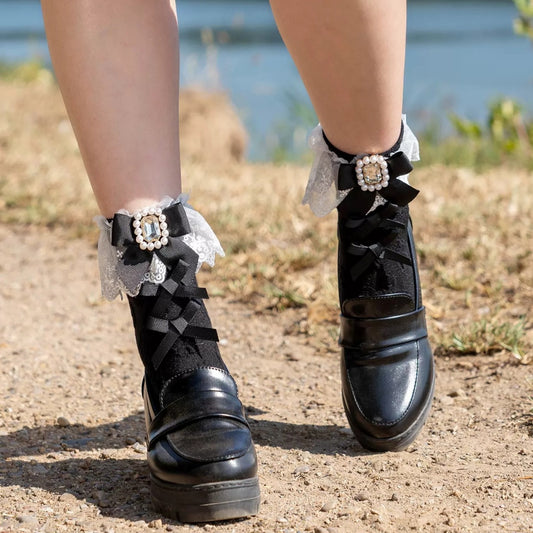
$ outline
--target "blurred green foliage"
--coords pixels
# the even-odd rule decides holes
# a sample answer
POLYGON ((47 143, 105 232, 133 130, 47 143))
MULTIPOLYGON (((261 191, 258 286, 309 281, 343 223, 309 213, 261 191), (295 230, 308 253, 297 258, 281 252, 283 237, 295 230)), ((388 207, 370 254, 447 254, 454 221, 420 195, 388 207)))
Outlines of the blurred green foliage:
POLYGON ((498 164, 533 168, 533 120, 525 116, 522 106, 510 98, 500 98, 489 104, 488 117, 484 123, 469 120, 450 112, 448 117, 454 130, 455 135, 444 139, 440 139, 428 129, 420 135, 425 164, 435 163, 452 164, 462 166, 472 167, 480 170, 498 164))
POLYGON ((53 83, 54 78, 50 70, 46 68, 40 59, 33 59, 28 61, 20 63, 14 63, 0 62, 0 79, 25 83, 32 83, 36 82, 53 83))
POLYGON ((519 12, 519 16, 514 22, 514 28, 516 33, 520 35, 524 35, 533 41, 533 0, 514 0, 515 5, 519 12))

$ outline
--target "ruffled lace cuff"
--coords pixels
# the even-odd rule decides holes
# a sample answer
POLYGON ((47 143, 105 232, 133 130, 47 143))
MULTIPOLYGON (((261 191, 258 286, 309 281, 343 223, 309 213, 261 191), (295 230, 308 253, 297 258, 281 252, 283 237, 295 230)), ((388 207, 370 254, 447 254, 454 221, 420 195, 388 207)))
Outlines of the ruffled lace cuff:
MULTIPOLYGON (((112 300, 123 293, 133 297, 138 295, 142 284, 137 282, 133 266, 129 277, 128 269, 120 268, 121 275, 118 274, 117 267, 125 252, 111 244, 112 223, 102 216, 96 216, 95 220, 100 230, 98 245, 98 255, 101 283, 102 296, 108 300, 112 300)), ((198 271, 204 262, 212 267, 215 263, 215 255, 225 256, 224 252, 217 237, 205 219, 187 203, 188 195, 180 195, 176 200, 166 196, 156 207, 164 209, 178 203, 182 203, 190 226, 191 232, 179 238, 198 255, 198 263, 196 271, 198 271)), ((146 281, 157 284, 163 283, 166 279, 167 269, 165 265, 154 252, 148 271, 144 276, 142 282, 146 281)), ((133 216, 125 210, 119 210, 118 214, 133 216)))
MULTIPOLYGON (((309 146, 314 153, 314 159, 302 203, 309 205, 314 214, 320 217, 325 216, 338 206, 351 190, 338 190, 338 172, 340 163, 351 163, 356 159, 348 161, 340 157, 329 149, 324 139, 322 127, 319 123, 312 131, 309 138, 309 146)), ((420 160, 419 151, 419 142, 407 124, 405 115, 403 115, 404 132, 402 141, 398 150, 404 152, 411 162, 420 160)), ((376 197, 377 205, 385 202, 378 193, 376 197)), ((408 176, 404 175, 397 178, 408 184, 408 176)), ((371 211, 376 207, 372 206, 371 211)))

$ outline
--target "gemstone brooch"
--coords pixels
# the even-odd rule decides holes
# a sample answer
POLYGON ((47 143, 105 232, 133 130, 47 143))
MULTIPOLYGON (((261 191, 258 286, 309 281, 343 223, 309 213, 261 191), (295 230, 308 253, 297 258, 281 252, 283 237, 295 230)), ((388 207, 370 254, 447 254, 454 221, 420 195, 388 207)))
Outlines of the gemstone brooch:
POLYGON ((358 184, 362 191, 378 191, 388 186, 389 180, 389 172, 387 163, 383 155, 372 154, 364 156, 356 161, 355 171, 358 184))
POLYGON ((134 214, 132 224, 136 242, 138 243, 141 250, 145 250, 152 251, 168 244, 169 232, 167 228, 166 217, 162 212, 162 208, 149 208, 134 214))

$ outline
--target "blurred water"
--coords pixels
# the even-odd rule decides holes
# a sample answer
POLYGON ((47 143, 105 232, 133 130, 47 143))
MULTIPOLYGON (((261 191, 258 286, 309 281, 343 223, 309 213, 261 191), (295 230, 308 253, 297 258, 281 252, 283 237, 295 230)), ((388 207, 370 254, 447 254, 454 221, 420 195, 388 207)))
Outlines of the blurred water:
MULTIPOLYGON (((485 117, 488 102, 500 95, 507 95, 520 100, 529 110, 533 109, 533 47, 525 38, 514 36, 511 23, 517 13, 511 0, 479 0, 473 1, 410 0, 409 5, 405 100, 405 108, 415 129, 425 127, 432 116, 445 117, 445 111, 451 109, 462 115, 479 120, 485 117)), ((259 0, 179 0, 178 7, 180 22, 183 83, 228 90, 251 135, 250 156, 255 159, 266 158, 277 141, 273 132, 279 123, 286 123, 295 117, 288 116, 290 96, 308 102, 296 70, 279 37, 267 1, 259 0), (214 45, 206 46, 212 40, 214 45)), ((49 63, 39 3, 33 0, 0 0, 0 60, 16 61, 38 56, 49 63)))

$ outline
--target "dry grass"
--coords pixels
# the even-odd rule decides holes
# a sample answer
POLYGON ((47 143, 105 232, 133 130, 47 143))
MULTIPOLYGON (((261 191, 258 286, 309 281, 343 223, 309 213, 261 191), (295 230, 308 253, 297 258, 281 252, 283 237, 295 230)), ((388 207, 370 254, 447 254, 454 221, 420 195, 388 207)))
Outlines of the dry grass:
MULTIPOLYGON (((412 207, 426 303, 429 314, 432 340, 438 354, 508 352, 513 361, 530 362, 533 343, 530 314, 533 297, 533 270, 531 252, 533 237, 533 175, 529 172, 498 168, 478 176, 473 171, 433 166, 414 173, 412 183, 423 192, 412 207)), ((313 343, 325 352, 337 350, 336 236, 334 214, 319 220, 300 204, 308 170, 300 167, 232 163, 226 154, 210 150, 211 160, 198 162, 198 154, 185 149, 183 169, 186 190, 191 191, 191 203, 203 213, 216 231, 227 252, 227 259, 219 260, 214 274, 205 271, 200 277, 211 293, 245 301, 263 313, 285 311, 289 333, 313 336, 313 343)), ((20 225, 33 224, 69 228, 69 234, 95 240, 97 235, 91 221, 97 211, 57 89, 45 80, 27 85, 12 82, 0 84, 0 223, 12 225, 14 232, 21 231, 20 225)), ((202 100, 203 123, 196 119, 187 132, 188 139, 205 134, 198 131, 214 111, 220 112, 221 101, 216 99, 211 107, 202 100)), ((228 119, 228 128, 237 133, 239 124, 228 119)), ((228 150, 223 144, 217 150, 228 150)))

